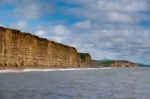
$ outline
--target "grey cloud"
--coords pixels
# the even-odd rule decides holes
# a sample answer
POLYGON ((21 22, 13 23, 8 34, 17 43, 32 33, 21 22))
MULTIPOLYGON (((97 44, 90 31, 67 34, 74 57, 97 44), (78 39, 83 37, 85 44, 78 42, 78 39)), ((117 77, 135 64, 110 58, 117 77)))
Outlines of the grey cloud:
POLYGON ((0 0, 2 4, 5 4, 6 3, 14 6, 13 11, 10 15, 11 15, 18 18, 22 20, 34 19, 38 19, 39 17, 44 15, 47 14, 52 13, 54 9, 52 11, 53 5, 45 3, 40 2, 40 0, 0 0))
POLYGON ((74 3, 80 6, 79 7, 75 7, 68 10, 78 17, 82 17, 96 21, 107 23, 115 22, 132 23, 136 23, 143 19, 143 17, 145 17, 146 16, 141 13, 147 11, 148 11, 149 7, 148 1, 146 0, 80 0, 70 1, 68 0, 65 2, 74 3))
POLYGON ((83 21, 75 23, 73 26, 75 29, 90 29, 91 27, 91 22, 88 20, 84 21, 83 21))

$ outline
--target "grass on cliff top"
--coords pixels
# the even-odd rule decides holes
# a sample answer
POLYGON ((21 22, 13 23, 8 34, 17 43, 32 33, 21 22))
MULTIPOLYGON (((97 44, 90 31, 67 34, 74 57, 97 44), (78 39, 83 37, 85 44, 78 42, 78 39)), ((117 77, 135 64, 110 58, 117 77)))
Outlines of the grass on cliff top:
POLYGON ((111 65, 112 64, 116 61, 110 60, 94 60, 92 61, 96 68, 97 67, 110 67, 111 65))

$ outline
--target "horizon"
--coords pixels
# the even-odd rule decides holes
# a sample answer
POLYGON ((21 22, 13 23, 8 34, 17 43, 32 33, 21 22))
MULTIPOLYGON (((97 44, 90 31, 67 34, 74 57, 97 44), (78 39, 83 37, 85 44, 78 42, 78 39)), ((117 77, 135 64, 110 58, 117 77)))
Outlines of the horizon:
POLYGON ((114 0, 81 0, 83 1, 78 0, 74 1, 70 0, 42 0, 44 1, 36 0, 0 0, 0 10, 1 14, 0 19, 0 26, 18 29, 24 32, 28 32, 43 38, 67 45, 75 47, 79 52, 86 52, 91 54, 93 60, 102 60, 106 59, 111 60, 126 60, 131 61, 136 63, 140 63, 150 65, 150 54, 149 56, 150 50, 150 10, 149 12, 150 5, 150 1, 146 0, 114 0))

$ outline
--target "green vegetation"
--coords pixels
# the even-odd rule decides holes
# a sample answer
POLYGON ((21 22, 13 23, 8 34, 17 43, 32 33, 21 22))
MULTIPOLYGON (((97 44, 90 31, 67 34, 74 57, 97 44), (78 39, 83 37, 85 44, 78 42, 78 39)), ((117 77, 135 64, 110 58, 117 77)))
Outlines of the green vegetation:
POLYGON ((12 31, 16 32, 20 32, 20 30, 16 29, 12 29, 12 31))
POLYGON ((96 68, 97 67, 111 67, 109 66, 115 62, 116 61, 110 60, 94 60, 92 61, 96 68))
POLYGON ((84 63, 86 60, 87 55, 88 57, 88 53, 80 53, 80 57, 84 63))

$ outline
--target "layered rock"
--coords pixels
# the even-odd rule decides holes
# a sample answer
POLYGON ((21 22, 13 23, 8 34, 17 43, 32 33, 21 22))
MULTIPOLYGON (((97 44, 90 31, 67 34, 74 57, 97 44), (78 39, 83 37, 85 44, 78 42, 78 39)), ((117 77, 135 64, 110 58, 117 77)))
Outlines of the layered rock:
MULTIPOLYGON (((46 39, 40 38, 36 36, 32 35, 28 33, 23 33, 18 30, 16 30, 0 27, 0 67, 3 68, 36 68, 59 67, 65 68, 70 67, 78 67, 82 66, 82 62, 79 60, 81 59, 79 54, 75 48, 65 45, 57 43, 53 41, 50 41, 46 39)), ((88 67, 90 59, 91 58, 87 58, 85 62, 84 60, 84 64, 87 64, 88 67)), ((91 55, 87 56, 90 57, 90 56, 91 55)))
POLYGON ((138 64, 127 61, 123 60, 119 60, 115 61, 115 62, 111 64, 111 67, 138 67, 138 64))

